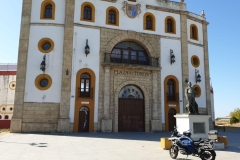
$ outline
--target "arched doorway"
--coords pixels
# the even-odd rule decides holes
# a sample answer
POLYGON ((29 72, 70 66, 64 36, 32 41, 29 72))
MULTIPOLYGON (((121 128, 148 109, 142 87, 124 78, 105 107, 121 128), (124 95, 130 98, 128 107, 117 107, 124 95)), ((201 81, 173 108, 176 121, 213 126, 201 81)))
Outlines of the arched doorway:
POLYGON ((123 87, 119 94, 118 98, 119 102, 118 113, 118 131, 121 132, 144 132, 145 130, 145 122, 144 109, 145 111, 144 103, 144 99, 143 94, 141 90, 135 86, 131 85, 129 85, 124 87, 123 87))
POLYGON ((93 132, 94 130, 94 102, 95 82, 95 74, 92 70, 87 68, 83 68, 77 72, 76 77, 75 105, 74 118, 74 132, 93 132))
POLYGON ((88 107, 84 106, 85 107, 81 107, 79 111, 79 123, 78 132, 89 132, 89 117, 90 113, 88 107))
POLYGON ((174 126, 176 126, 176 120, 174 116, 175 115, 178 113, 180 113, 179 94, 179 84, 178 80, 175 76, 169 75, 171 76, 167 76, 164 81, 164 96, 165 108, 164 106, 165 114, 165 130, 168 131, 173 131, 174 126))
POLYGON ((176 126, 176 118, 173 116, 176 115, 176 110, 172 108, 168 110, 168 117, 169 131, 173 131, 174 130, 174 126, 176 126))

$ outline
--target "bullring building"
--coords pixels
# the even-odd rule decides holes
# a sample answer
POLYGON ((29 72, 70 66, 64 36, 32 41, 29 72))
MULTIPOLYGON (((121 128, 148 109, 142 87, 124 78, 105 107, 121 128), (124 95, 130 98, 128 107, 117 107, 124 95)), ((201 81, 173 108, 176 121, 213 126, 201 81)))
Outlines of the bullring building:
POLYGON ((184 0, 178 2, 162 0, 58 0, 23 0, 23 5, 18 60, 14 111, 11 123, 11 132, 144 132, 171 131, 177 123, 173 115, 186 113, 185 107, 186 103, 184 90, 189 80, 197 91, 196 101, 198 104, 200 113, 212 115, 213 109, 211 102, 207 29, 208 23, 205 17, 204 11, 199 15, 187 11, 184 0))

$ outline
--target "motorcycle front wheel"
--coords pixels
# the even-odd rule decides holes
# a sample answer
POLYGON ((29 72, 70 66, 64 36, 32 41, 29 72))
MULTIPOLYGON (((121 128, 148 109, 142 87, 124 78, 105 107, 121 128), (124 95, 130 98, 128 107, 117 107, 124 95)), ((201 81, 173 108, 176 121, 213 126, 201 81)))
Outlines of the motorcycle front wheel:
POLYGON ((171 145, 170 149, 169 150, 170 157, 173 159, 176 159, 178 155, 178 147, 174 146, 176 145, 171 145))
POLYGON ((201 159, 204 160, 215 160, 216 154, 214 150, 206 150, 202 152, 201 159))

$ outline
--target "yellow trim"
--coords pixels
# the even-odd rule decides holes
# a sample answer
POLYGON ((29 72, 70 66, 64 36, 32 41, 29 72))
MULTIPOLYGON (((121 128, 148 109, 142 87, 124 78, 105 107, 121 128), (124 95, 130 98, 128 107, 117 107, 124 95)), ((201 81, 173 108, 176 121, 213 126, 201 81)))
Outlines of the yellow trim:
POLYGON ((81 16, 80 20, 83 21, 91 22, 95 22, 95 8, 93 4, 89 2, 86 2, 82 4, 81 7, 81 13, 80 18, 81 16), (86 6, 90 7, 92 10, 91 16, 91 20, 84 19, 84 7, 86 7, 86 6))
POLYGON ((171 102, 167 101, 166 93, 167 91, 167 83, 169 79, 170 79, 174 80, 175 84, 175 88, 174 88, 176 93, 179 93, 179 83, 178 79, 174 76, 172 75, 170 75, 166 77, 164 81, 164 99, 165 105, 164 109, 165 117, 165 131, 170 131, 169 129, 168 114, 168 113, 170 109, 174 109, 176 111, 176 115, 178 113, 180 113, 180 106, 179 101, 171 102), (176 105, 176 107, 174 107, 168 106, 172 104, 172 105, 176 105))
POLYGON ((44 0, 41 5, 41 8, 40 19, 47 20, 54 20, 55 18, 55 3, 51 0, 44 0), (50 4, 51 4, 52 6, 52 18, 46 18, 44 17, 45 11, 45 7, 50 4))
POLYGON ((15 90, 16 86, 16 81, 12 81, 9 83, 9 87, 11 90, 15 90), (13 85, 14 85, 14 86, 13 87, 13 85))
POLYGON ((194 55, 191 57, 191 64, 196 68, 200 66, 200 58, 199 60, 198 56, 194 55), (194 63, 195 60, 195 63, 198 63, 196 64, 194 64, 194 63))
POLYGON ((174 18, 170 16, 169 16, 165 18, 165 33, 174 34, 176 34, 176 22, 174 18), (168 32, 167 27, 167 21, 170 20, 172 21, 172 27, 173 31, 172 32, 168 32))
POLYGON ((156 23, 155 16, 151 13, 148 12, 144 14, 143 21, 144 21, 143 24, 143 28, 144 30, 155 31, 156 26, 155 28, 156 23), (152 21, 152 29, 147 29, 146 26, 146 20, 147 16, 151 17, 152 21))
POLYGON ((118 9, 112 6, 111 6, 107 8, 106 13, 106 24, 108 25, 119 26, 119 13, 118 9), (116 16, 116 23, 114 24, 108 22, 109 17, 109 13, 111 10, 115 12, 116 16))
POLYGON ((10 112, 5 111, 7 110, 3 111, 2 110, 1 108, 4 107, 9 108, 9 106, 11 106, 10 109, 12 107, 13 109, 14 105, 12 104, 3 104, 1 105, 0 106, 0 114, 13 114, 13 110, 10 112))
POLYGON ((41 51, 43 53, 48 53, 52 51, 54 47, 54 43, 51 39, 47 38, 44 38, 40 40, 38 44, 38 48, 40 52, 41 51), (51 48, 48 50, 43 50, 42 45, 45 43, 47 42, 51 44, 51 48))
POLYGON ((46 74, 41 74, 37 76, 35 80, 35 84, 36 88, 38 88, 40 90, 46 90, 50 88, 52 84, 52 80, 50 76, 46 74), (41 87, 40 85, 40 81, 44 79, 47 79, 48 81, 48 85, 45 87, 41 87))
POLYGON ((201 95, 201 89, 199 85, 195 84, 193 87, 196 91, 196 96, 198 99, 201 95))
POLYGON ((198 29, 196 25, 195 24, 191 24, 190 29, 190 38, 194 40, 197 40, 198 42, 198 29), (192 32, 193 29, 195 29, 195 31, 196 33, 195 32, 196 37, 193 37, 192 32))

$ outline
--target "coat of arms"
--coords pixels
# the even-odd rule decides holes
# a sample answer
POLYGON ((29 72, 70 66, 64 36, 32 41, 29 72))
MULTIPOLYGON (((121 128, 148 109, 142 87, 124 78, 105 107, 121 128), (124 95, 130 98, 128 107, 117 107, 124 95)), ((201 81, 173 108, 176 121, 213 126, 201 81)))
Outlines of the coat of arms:
POLYGON ((126 1, 123 2, 123 6, 122 10, 125 11, 123 12, 129 16, 127 17, 134 18, 140 14, 141 12, 141 8, 140 10, 141 4, 135 4, 137 5, 127 3, 126 1))

